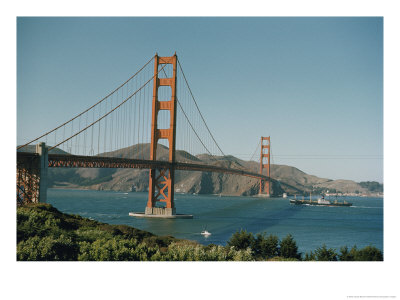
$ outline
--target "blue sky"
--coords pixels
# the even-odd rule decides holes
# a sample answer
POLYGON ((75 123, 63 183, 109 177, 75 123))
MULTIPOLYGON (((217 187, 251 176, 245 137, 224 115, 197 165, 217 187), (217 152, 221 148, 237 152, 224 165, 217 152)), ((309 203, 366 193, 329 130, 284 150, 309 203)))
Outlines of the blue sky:
POLYGON ((292 165, 309 174, 332 179, 371 180, 383 182, 383 18, 346 18, 152 18, 17 18, 17 142, 19 144, 52 128, 95 103, 140 68, 156 52, 163 56, 170 56, 176 51, 200 108, 223 152, 246 159, 250 158, 261 136, 271 136, 273 163, 292 165))

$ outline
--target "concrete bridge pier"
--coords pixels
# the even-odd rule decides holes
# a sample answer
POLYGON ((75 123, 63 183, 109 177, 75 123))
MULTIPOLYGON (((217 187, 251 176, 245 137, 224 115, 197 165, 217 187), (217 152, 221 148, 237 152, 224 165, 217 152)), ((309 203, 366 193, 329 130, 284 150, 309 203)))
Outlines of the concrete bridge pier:
POLYGON ((146 207, 145 210, 145 214, 148 215, 159 215, 172 216, 176 214, 176 212, 175 208, 159 207, 146 207))
POLYGON ((269 194, 258 194, 257 197, 265 198, 269 198, 272 196, 269 194))
POLYGON ((23 152, 17 152, 17 183, 16 187, 17 197, 17 203, 19 204, 47 202, 47 184, 48 162, 48 150, 45 143, 40 143, 36 146, 35 153, 23 152))

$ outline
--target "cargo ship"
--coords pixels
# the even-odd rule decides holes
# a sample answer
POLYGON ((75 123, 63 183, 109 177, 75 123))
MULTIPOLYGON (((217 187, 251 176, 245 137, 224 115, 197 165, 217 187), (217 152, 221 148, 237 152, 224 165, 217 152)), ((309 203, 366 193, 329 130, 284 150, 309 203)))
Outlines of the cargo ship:
POLYGON ((292 204, 301 205, 309 205, 328 206, 352 206, 352 203, 346 202, 347 201, 340 202, 336 200, 335 201, 331 201, 324 198, 324 196, 318 199, 313 201, 310 194, 310 198, 309 200, 301 199, 303 200, 295 199, 290 199, 290 203, 292 204))

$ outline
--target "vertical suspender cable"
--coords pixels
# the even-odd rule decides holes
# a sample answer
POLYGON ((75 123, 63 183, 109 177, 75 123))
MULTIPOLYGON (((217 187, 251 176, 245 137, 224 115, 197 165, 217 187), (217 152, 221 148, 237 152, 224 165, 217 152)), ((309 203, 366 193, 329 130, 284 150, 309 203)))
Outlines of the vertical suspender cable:
POLYGON ((142 108, 143 106, 142 124, 142 129, 141 127, 142 131, 142 159, 144 159, 144 118, 145 120, 144 114, 145 110, 146 94, 146 89, 144 89, 143 92, 144 94, 143 99, 143 103, 142 108))
MULTIPOLYGON (((72 145, 73 147, 72 143, 72 139, 70 140, 70 144, 69 151, 67 152, 71 152, 72 155, 72 145)), ((71 137, 73 134, 73 129, 74 119, 71 123, 71 137)))
MULTIPOLYGON (((139 95, 138 110, 138 150, 141 149, 140 140, 140 116, 141 98, 142 92, 141 90, 139 95)), ((138 154, 139 155, 140 155, 140 150, 138 154)), ((139 156, 137 157, 139 158, 139 156)))
POLYGON ((18 147, 17 150, 26 146, 57 130, 63 126, 69 123, 75 119, 89 111, 100 103, 107 99, 128 82, 143 70, 154 58, 154 55, 144 66, 127 80, 122 84, 110 93, 105 97, 87 109, 68 121, 62 124, 48 132, 47 132, 39 137, 25 144, 18 147))
MULTIPOLYGON (((101 121, 99 121, 98 124, 98 149, 97 153, 99 156, 100 152, 100 131, 101 121)), ((101 112, 101 104, 99 107, 99 114, 98 118, 100 118, 101 112)))
MULTIPOLYGON (((105 118, 104 131, 104 148, 103 152, 106 153, 107 153, 107 144, 106 146, 107 138, 107 118, 105 118)), ((105 103, 105 111, 107 111, 107 106, 105 103)))

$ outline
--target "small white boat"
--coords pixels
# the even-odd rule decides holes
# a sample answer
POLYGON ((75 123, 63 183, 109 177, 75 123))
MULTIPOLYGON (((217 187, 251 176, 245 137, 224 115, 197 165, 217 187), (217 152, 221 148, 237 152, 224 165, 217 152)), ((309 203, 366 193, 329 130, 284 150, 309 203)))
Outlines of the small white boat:
POLYGON ((325 200, 324 196, 321 198, 320 198, 317 200, 318 204, 323 205, 329 205, 332 203, 328 200, 325 200))
POLYGON ((201 235, 206 236, 208 236, 212 234, 206 230, 204 230, 201 232, 201 235))

